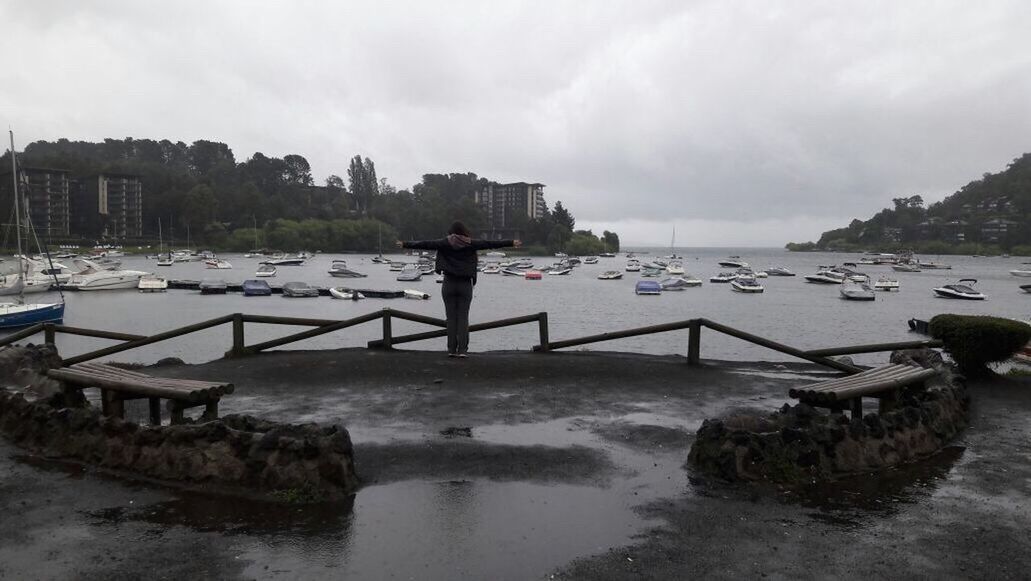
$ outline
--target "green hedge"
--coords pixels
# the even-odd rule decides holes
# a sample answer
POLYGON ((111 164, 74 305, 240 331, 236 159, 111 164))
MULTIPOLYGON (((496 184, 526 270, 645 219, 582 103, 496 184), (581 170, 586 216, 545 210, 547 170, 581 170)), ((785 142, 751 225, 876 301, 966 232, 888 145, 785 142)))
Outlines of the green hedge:
POLYGON ((977 376, 989 373, 988 364, 1003 361, 1011 357, 1031 340, 1031 325, 1018 321, 998 317, 943 314, 930 319, 930 332, 933 337, 942 341, 945 349, 959 367, 961 372, 969 376, 977 376))

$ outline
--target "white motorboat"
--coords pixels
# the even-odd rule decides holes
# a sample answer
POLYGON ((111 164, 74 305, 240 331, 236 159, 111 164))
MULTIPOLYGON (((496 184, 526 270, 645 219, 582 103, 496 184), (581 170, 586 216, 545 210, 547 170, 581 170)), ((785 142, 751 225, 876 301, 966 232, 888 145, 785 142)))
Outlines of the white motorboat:
POLYGON ((915 264, 907 263, 901 263, 897 264, 893 264, 891 267, 894 271, 899 272, 921 272, 922 270, 919 265, 915 264))
POLYGON ((367 275, 347 268, 346 261, 340 260, 334 260, 329 271, 328 272, 331 276, 343 278, 359 278, 366 277, 367 275))
POLYGON ((306 258, 298 256, 296 257, 286 257, 269 259, 261 262, 261 264, 270 264, 276 266, 301 266, 306 262, 306 258))
POLYGON ((839 290, 841 297, 846 300, 865 301, 873 301, 876 297, 873 289, 867 283, 848 280, 842 284, 839 290))
POLYGON ((710 277, 710 283, 729 283, 733 281, 737 278, 737 274, 725 272, 721 272, 716 275, 710 277))
POLYGON ((719 266, 726 268, 742 268, 750 266, 748 263, 742 260, 740 256, 732 255, 718 262, 719 266))
POLYGON ((402 262, 393 261, 389 263, 389 270, 395 272, 399 272, 404 269, 406 265, 402 262))
POLYGON ((558 252, 553 255, 557 258, 567 258, 568 256, 568 254, 562 252, 558 252))
POLYGON ((689 279, 681 277, 672 277, 661 280, 659 283, 662 291, 680 291, 688 289, 686 288, 696 287, 701 285, 701 281, 694 279, 689 279))
POLYGON ((945 298, 969 300, 983 300, 987 297, 982 293, 974 289, 972 285, 977 283, 977 279, 960 279, 957 284, 944 285, 933 289, 933 291, 937 296, 945 298))
POLYGON ((153 273, 134 270, 110 270, 102 269, 102 265, 88 260, 80 259, 75 261, 77 266, 85 266, 81 271, 71 276, 67 284, 69 288, 84 291, 134 289, 138 288, 139 282, 142 277, 153 273))
POLYGON ((766 269, 766 273, 770 276, 783 276, 787 277, 796 276, 795 273, 785 267, 774 267, 766 269))
POLYGON ((677 260, 671 260, 668 264, 665 269, 668 274, 675 276, 679 276, 685 274, 685 270, 681 261, 677 260))
POLYGON ((641 270, 641 266, 640 262, 636 259, 630 259, 626 261, 625 272, 638 272, 641 270))
POLYGON ((141 292, 166 292, 168 287, 168 280, 164 277, 151 274, 142 277, 139 279, 137 288, 141 292))
POLYGON ((952 268, 951 265, 935 261, 918 261, 918 266, 925 270, 936 270, 945 269, 947 270, 952 268))
POLYGON ((508 276, 516 276, 520 277, 524 276, 524 271, 518 269, 513 267, 502 267, 500 270, 500 274, 508 276))
POLYGON ((754 277, 749 277, 737 276, 731 283, 731 289, 734 291, 744 293, 764 293, 764 288, 754 277))
POLYGON ((604 252, 597 255, 600 257, 609 258, 613 258, 616 256, 615 253, 609 252, 604 252))
POLYGON ((1009 271, 1011 275, 1019 277, 1031 277, 1031 269, 1014 269, 1009 271))
POLYGON ((206 268, 211 269, 233 269, 232 265, 228 261, 221 259, 210 259, 205 261, 206 268))
POLYGON ((416 264, 409 264, 397 275, 396 280, 401 281, 419 281, 423 275, 422 271, 416 264))
POLYGON ((587 256, 582 259, 583 264, 597 264, 599 260, 597 256, 587 256))
POLYGON ((490 251, 485 253, 485 256, 492 257, 497 257, 502 258, 507 256, 508 255, 504 252, 498 251, 494 250, 496 251, 490 251))
POLYGON ((611 270, 600 273, 597 278, 601 280, 614 280, 621 279, 624 274, 618 271, 611 270))
POLYGON ((483 267, 482 271, 481 269, 482 274, 498 274, 501 272, 501 268, 499 264, 495 263, 490 263, 483 267))
POLYGON ((840 284, 845 281, 848 277, 846 273, 833 269, 831 270, 822 270, 813 275, 806 275, 805 278, 806 282, 817 284, 840 284))
POLYGON ((648 267, 646 266, 641 268, 641 276, 646 277, 655 277, 659 276, 663 273, 664 269, 658 268, 648 267))
POLYGON ((160 257, 155 264, 160 267, 171 267, 175 262, 171 255, 165 255, 164 257, 160 257))
POLYGON ((348 300, 358 300, 366 298, 363 294, 355 290, 342 287, 333 287, 329 289, 330 296, 335 299, 348 300))
POLYGON ((567 275, 572 272, 572 268, 568 267, 553 267, 547 271, 547 275, 567 275))
POLYGON ((304 282, 286 282, 282 288, 282 296, 286 298, 298 298, 319 297, 319 290, 304 282))
POLYGON ((257 277, 275 277, 277 273, 277 270, 276 266, 268 264, 260 264, 254 275, 257 277))
POLYGON ((417 290, 411 289, 405 289, 404 292, 404 298, 409 299, 422 300, 426 300, 430 298, 429 293, 417 290))
POLYGON ((874 282, 874 289, 884 291, 896 291, 900 290, 900 282, 896 279, 885 276, 881 276, 875 284, 874 282))

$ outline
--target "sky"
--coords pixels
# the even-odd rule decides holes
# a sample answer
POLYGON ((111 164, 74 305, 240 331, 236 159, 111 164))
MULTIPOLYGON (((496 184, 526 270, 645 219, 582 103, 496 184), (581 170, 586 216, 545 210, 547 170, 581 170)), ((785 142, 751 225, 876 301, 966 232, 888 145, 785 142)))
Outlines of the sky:
POLYGON ((986 172, 998 172, 1031 147, 1031 1, 858 1, 850 2, 620 1, 316 2, 309 1, 37 2, 1 1, 0 121, 14 128, 19 140, 138 138, 223 141, 241 162, 257 151, 270 155, 303 154, 320 182, 331 174, 346 175, 347 161, 357 153, 375 160, 378 174, 397 188, 410 188, 426 173, 472 172, 493 180, 542 182, 549 205, 560 199, 577 218, 577 227, 618 231, 625 244, 668 244, 675 227, 678 246, 772 246, 818 238, 821 232, 871 215, 904 194, 938 200, 986 172))

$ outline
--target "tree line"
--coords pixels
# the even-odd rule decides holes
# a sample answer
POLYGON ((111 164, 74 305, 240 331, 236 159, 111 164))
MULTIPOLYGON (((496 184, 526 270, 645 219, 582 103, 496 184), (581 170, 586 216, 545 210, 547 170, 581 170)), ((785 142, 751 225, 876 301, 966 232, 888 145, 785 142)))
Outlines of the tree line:
MULTIPOLYGON (((31 142, 19 157, 23 165, 63 169, 78 177, 107 173, 140 175, 144 191, 143 211, 144 229, 150 239, 157 239, 158 220, 162 220, 164 236, 182 242, 189 228, 193 241, 216 249, 245 250, 258 246, 283 250, 368 251, 378 250, 381 240, 437 238, 445 232, 453 220, 463 220, 474 232, 488 225, 487 215, 475 202, 474 195, 490 181, 473 173, 426 174, 412 188, 399 190, 378 175, 373 160, 357 155, 347 161, 346 179, 333 173, 321 185, 315 182, 309 162, 299 153, 276 157, 257 152, 241 162, 226 143, 202 140, 187 144, 181 141, 124 138, 98 142, 62 140, 31 142)), ((608 231, 599 237, 588 231, 575 229, 575 218, 559 201, 538 220, 523 219, 512 225, 524 232, 524 243, 532 249, 581 253, 618 250, 618 236, 608 231)))

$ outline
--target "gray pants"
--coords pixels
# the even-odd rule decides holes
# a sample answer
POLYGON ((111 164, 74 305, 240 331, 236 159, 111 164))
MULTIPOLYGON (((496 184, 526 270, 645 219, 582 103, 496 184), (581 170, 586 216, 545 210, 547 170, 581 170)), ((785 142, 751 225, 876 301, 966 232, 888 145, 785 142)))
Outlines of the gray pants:
POLYGON ((473 294, 473 287, 472 280, 467 278, 453 277, 446 275, 442 287, 442 297, 444 302, 447 322, 448 348, 448 353, 464 353, 468 352, 469 330, 469 311, 473 294))

